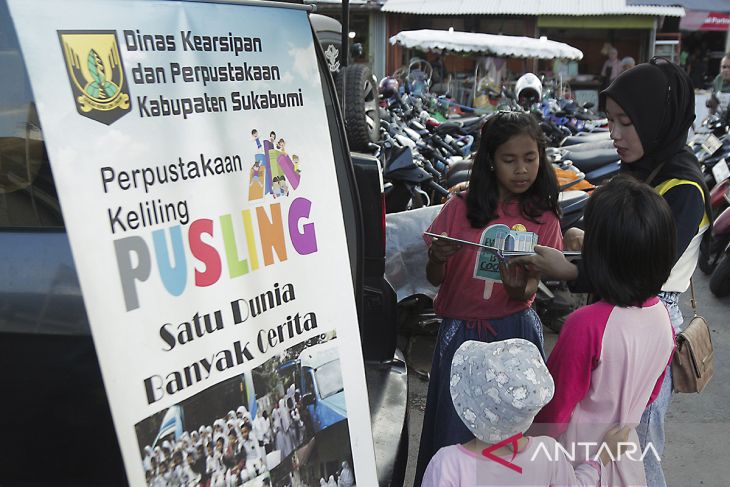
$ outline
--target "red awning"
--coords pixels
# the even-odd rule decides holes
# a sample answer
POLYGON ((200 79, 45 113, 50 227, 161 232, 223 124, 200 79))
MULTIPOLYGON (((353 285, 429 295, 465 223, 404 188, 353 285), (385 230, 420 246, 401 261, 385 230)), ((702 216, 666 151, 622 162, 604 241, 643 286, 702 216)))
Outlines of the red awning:
POLYGON ((680 30, 691 31, 718 31, 727 32, 730 25, 730 14, 724 13, 701 11, 697 11, 687 10, 685 16, 680 19, 680 30))

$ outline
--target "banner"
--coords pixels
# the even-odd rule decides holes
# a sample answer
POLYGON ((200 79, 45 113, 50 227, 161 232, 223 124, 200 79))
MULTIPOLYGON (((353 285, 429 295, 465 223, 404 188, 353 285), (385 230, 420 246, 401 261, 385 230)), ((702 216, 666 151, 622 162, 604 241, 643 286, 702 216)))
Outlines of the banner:
POLYGON ((714 12, 686 10, 685 16, 680 19, 680 30, 689 31, 711 31, 726 32, 730 26, 730 14, 714 12))
POLYGON ((363 485, 377 485, 367 395, 345 233, 326 112, 310 24, 304 8, 158 1, 10 0, 9 4, 27 66, 130 485, 318 485, 331 477, 363 485))

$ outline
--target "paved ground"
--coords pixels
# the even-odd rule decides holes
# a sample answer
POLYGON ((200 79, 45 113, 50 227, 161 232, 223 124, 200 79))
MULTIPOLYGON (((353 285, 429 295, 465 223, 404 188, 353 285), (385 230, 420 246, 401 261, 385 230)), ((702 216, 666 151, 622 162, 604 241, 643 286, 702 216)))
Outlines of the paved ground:
MULTIPOLYGON (((698 271, 694 278, 699 304, 699 312, 710 322, 715 352, 715 376, 702 394, 698 395, 675 394, 668 414, 666 427, 667 445, 663 457, 664 468, 669 487, 726 487, 730 486, 730 397, 730 298, 717 299, 708 290, 708 278, 698 271)), ((409 364, 409 381, 410 447, 405 486, 410 487, 413 481, 428 382, 416 371, 429 369, 435 336, 413 334, 410 339, 407 351, 409 364)), ((691 315, 689 291, 682 296, 681 305, 686 321, 691 315)), ((545 329, 546 349, 551 350, 557 338, 557 334, 545 329)))

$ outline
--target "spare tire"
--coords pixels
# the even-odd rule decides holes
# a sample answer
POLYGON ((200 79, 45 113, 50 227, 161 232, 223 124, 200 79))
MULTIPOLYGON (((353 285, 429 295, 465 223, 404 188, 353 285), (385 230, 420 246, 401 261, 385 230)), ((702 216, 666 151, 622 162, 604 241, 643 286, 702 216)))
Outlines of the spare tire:
POLYGON ((362 151, 368 150, 368 144, 380 141, 380 120, 376 85, 368 65, 354 64, 340 70, 336 76, 336 85, 345 123, 347 136, 351 150, 362 151))

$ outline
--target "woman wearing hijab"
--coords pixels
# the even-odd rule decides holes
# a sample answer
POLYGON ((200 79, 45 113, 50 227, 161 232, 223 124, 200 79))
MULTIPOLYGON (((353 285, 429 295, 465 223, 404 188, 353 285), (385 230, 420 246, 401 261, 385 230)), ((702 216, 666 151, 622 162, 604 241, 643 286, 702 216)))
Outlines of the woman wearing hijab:
MULTIPOLYGON (((679 295, 687 290, 698 259, 700 242, 710 226, 711 216, 709 196, 698 161, 686 146, 687 132, 694 119, 694 92, 688 75, 679 67, 662 58, 654 58, 648 63, 641 64, 620 74, 601 95, 605 99, 611 137, 622 161, 621 170, 652 186, 668 203, 674 217, 677 230, 675 263, 669 278, 664 284, 659 297, 667 307, 675 332, 681 329, 683 317, 678 305, 679 295)), ((583 271, 581 261, 577 265, 567 262, 562 254, 549 248, 537 246, 535 256, 514 259, 513 262, 528 265, 551 277, 572 281, 571 286, 574 290, 590 291, 592 287, 583 271)), ((643 452, 649 442, 661 458, 664 447, 664 419, 671 397, 671 366, 667 368, 658 398, 645 409, 638 432, 643 452)), ((648 487, 662 487, 666 485, 661 465, 653 453, 643 457, 648 487)), ((564 237, 566 248, 577 250, 582 247, 582 231, 570 229, 564 237)))

